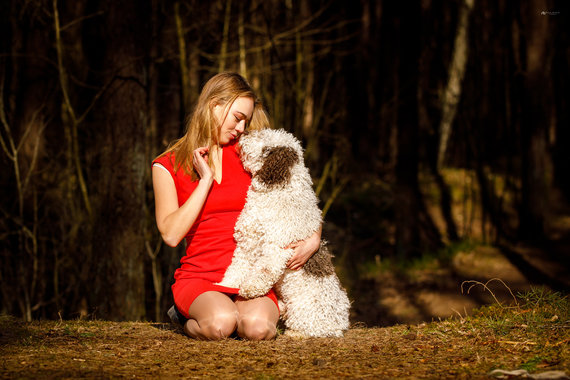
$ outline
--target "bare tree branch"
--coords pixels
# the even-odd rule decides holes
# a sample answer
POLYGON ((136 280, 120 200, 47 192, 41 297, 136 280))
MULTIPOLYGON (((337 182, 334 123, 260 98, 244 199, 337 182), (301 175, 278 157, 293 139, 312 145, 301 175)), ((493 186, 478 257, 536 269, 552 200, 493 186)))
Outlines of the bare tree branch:
POLYGON ((100 11, 95 13, 81 17, 78 18, 68 23, 60 28, 60 31, 63 31, 68 28, 85 20, 102 15, 105 13, 102 11, 100 11))

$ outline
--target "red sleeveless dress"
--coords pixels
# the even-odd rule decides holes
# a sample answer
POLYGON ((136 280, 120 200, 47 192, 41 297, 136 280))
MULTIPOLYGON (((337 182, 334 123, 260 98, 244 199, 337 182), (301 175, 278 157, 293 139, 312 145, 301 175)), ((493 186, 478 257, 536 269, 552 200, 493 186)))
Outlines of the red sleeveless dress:
MULTIPOLYGON (((187 318, 190 305, 201 294, 207 291, 217 291, 225 293, 231 296, 238 294, 238 289, 225 287, 213 284, 221 281, 226 270, 231 262, 236 243, 233 237, 234 229, 237 219, 245 204, 247 192, 251 182, 251 176, 243 167, 236 149, 237 142, 223 146, 222 163, 222 179, 220 184, 214 181, 204 205, 194 224, 186 235, 186 254, 180 261, 181 265, 174 273, 175 282, 171 287, 175 303, 179 311, 187 318)), ((183 205, 197 186, 199 181, 193 181, 190 175, 186 174, 183 169, 174 171, 175 154, 167 154, 152 162, 160 164, 168 170, 174 180, 177 193, 179 206, 183 205)), ((267 295, 277 304, 277 299, 273 289, 267 295)))

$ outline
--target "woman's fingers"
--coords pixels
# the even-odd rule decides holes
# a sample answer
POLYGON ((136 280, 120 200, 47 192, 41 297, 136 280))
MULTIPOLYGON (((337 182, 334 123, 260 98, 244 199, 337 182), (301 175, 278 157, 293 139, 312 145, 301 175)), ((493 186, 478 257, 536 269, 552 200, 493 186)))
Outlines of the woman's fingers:
POLYGON ((195 149, 193 153, 193 157, 196 162, 203 160, 205 163, 206 161, 209 149, 207 148, 209 147, 202 147, 195 149))
POLYGON ((288 260, 287 265, 288 269, 296 270, 302 268, 311 257, 318 249, 320 245, 321 230, 320 229, 317 231, 307 239, 290 244, 287 248, 293 249, 294 253, 292 257, 288 260))
POLYGON ((299 242, 295 242, 290 244, 284 249, 294 249, 300 245, 300 243, 299 242))
POLYGON ((208 164, 207 159, 208 154, 209 150, 208 147, 201 147, 193 150, 193 162, 194 168, 197 172, 201 179, 208 175, 212 175, 212 171, 208 164))

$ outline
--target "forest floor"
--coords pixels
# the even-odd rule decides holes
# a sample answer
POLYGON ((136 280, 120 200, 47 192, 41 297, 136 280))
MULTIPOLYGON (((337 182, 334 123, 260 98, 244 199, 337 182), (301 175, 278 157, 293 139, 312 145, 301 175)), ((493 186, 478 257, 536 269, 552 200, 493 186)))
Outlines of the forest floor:
POLYGON ((365 328, 355 325, 341 338, 294 339, 281 334, 274 340, 259 342, 230 339, 214 342, 197 341, 184 336, 180 327, 167 323, 88 321, 36 321, 29 323, 10 317, 0 317, 0 378, 44 379, 113 378, 246 378, 259 379, 328 378, 490 378, 493 370, 520 370, 533 375, 541 374, 542 378, 561 378, 570 373, 570 301, 558 293, 536 289, 521 298, 512 306, 495 305, 476 310, 473 315, 414 325, 400 324, 388 327, 365 328))
MULTIPOLYGON (((478 243, 462 242, 450 247, 449 252, 426 255, 403 267, 378 255, 350 276, 340 274, 352 301, 351 317, 352 325, 343 338, 293 339, 280 333, 275 340, 263 342, 228 339, 217 342, 196 341, 185 336, 180 327, 169 323, 100 321, 94 316, 89 320, 34 321, 29 323, 9 316, 0 316, 0 378, 44 379, 111 378, 237 378, 265 379, 314 378, 489 378, 493 370, 520 371, 519 376, 540 376, 544 379, 569 378, 570 372, 570 301, 567 295, 570 288, 570 210, 565 211, 551 220, 549 242, 538 247, 527 244, 494 246, 478 243)), ((514 378, 502 371, 504 378, 514 378)))
POLYGON ((528 281, 497 248, 484 246, 466 247, 454 253, 445 265, 440 264, 441 258, 428 259, 405 270, 372 272, 358 283, 359 289, 353 289, 352 325, 343 338, 294 339, 280 333, 275 340, 262 342, 228 339, 217 342, 196 341, 185 336, 180 327, 169 323, 135 322, 113 322, 96 320, 24 321, 8 316, 0 316, 0 379, 159 378, 245 378, 249 379, 330 378, 491 378, 491 371, 504 370, 497 374, 516 373, 551 379, 570 376, 570 301, 564 292, 557 293, 544 286, 530 286, 528 281), (488 282, 483 279, 499 278, 488 282))

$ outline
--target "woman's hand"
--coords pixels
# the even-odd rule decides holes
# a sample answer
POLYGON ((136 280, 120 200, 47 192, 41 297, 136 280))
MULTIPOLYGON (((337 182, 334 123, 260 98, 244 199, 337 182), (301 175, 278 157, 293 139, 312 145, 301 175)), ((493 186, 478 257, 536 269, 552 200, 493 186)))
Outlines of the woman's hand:
POLYGON ((210 182, 213 178, 213 174, 212 170, 208 164, 208 160, 209 148, 207 147, 201 147, 193 150, 193 166, 200 178, 210 182))
POLYGON ((293 243, 286 247, 286 249, 294 249, 294 253, 287 263, 287 268, 292 270, 296 270, 301 269, 304 265, 320 247, 321 235, 322 228, 321 228, 305 240, 293 243))

